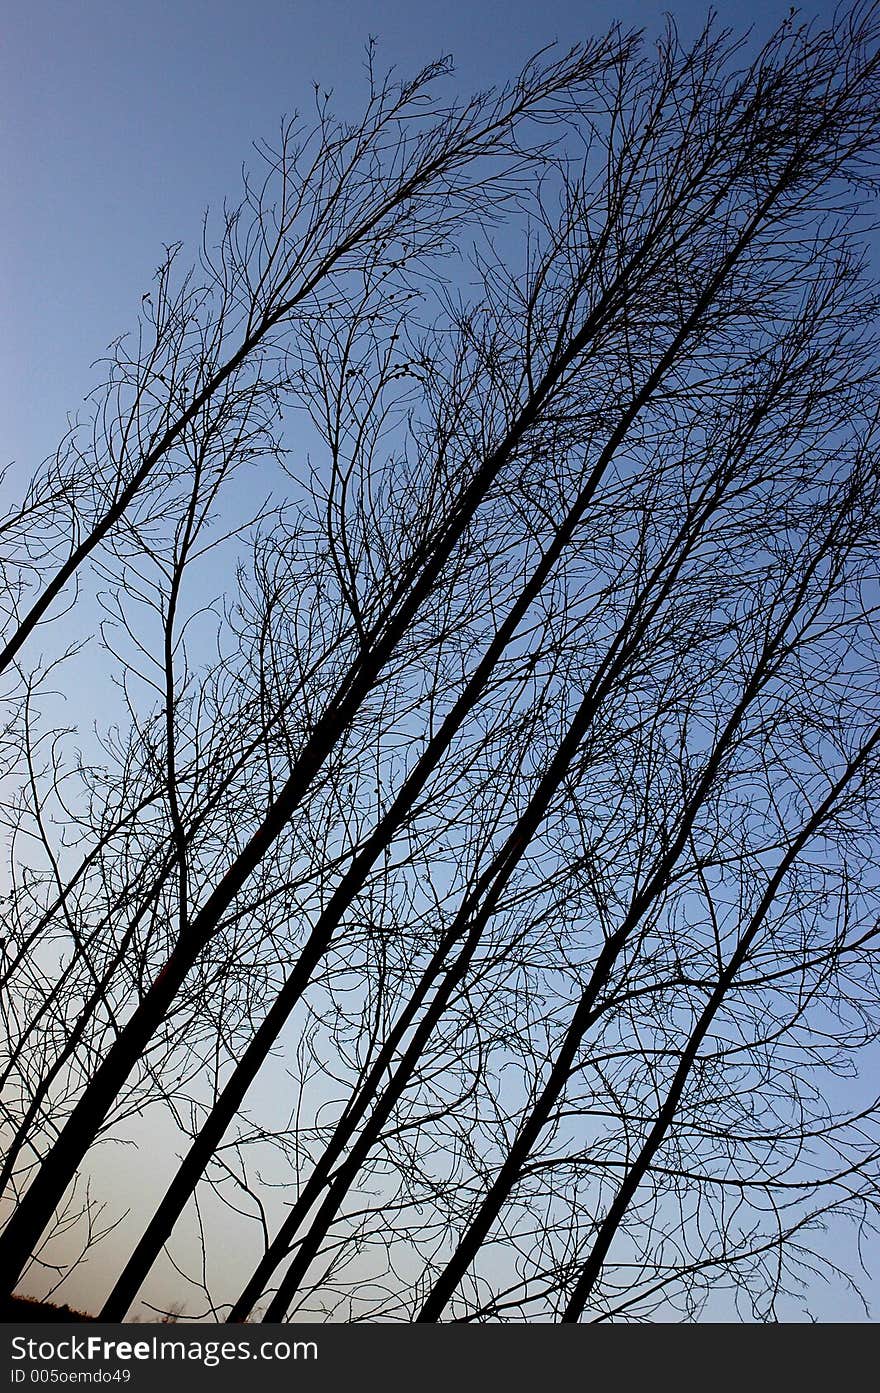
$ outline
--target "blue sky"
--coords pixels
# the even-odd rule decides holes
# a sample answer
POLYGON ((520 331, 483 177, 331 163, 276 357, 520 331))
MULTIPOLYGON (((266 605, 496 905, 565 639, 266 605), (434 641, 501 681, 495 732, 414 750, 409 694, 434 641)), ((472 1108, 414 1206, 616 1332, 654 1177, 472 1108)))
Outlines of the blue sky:
MULTIPOLYGON (((226 0, 32 0, 7 7, 0 64, 0 163, 6 196, 0 242, 0 318, 6 329, 0 345, 0 411, 4 424, 0 457, 26 465, 52 450, 66 419, 95 380, 89 366, 114 336, 130 327, 165 242, 195 242, 204 207, 237 192, 239 171, 254 139, 273 137, 281 115, 311 102, 313 80, 333 89, 340 107, 356 108, 363 92, 363 46, 370 34, 379 36, 381 60, 409 72, 443 52, 454 55, 460 91, 490 85, 508 78, 532 52, 555 39, 567 46, 615 21, 658 30, 670 0, 576 3, 572 0, 477 0, 254 0, 246 5, 226 0)), ((730 22, 757 20, 768 26, 788 14, 789 4, 730 6, 730 22)), ((697 0, 670 6, 685 33, 703 21, 707 6, 697 0)))
MULTIPOLYGON (((371 34, 379 39, 379 64, 410 72, 444 52, 454 55, 456 90, 463 92, 505 81, 538 49, 555 40, 565 47, 615 22, 657 32, 670 9, 686 35, 701 24, 708 6, 695 0, 627 0, 580 3, 570 0, 249 0, 78 0, 30 0, 7 7, 0 64, 0 166, 6 194, 0 240, 0 415, 3 423, 0 465, 14 460, 24 475, 53 448, 97 377, 90 365, 114 337, 132 326, 165 243, 197 244, 203 210, 238 192, 240 168, 256 139, 273 137, 282 115, 311 103, 313 81, 334 90, 339 110, 357 110, 364 90, 364 45, 371 34)), ((721 19, 741 28, 754 21, 766 32, 789 12, 789 0, 763 4, 720 5, 721 19)), ((830 1297, 816 1302, 825 1318, 857 1318, 856 1306, 830 1297)), ((806 6, 805 12, 828 15, 830 6, 806 6)))

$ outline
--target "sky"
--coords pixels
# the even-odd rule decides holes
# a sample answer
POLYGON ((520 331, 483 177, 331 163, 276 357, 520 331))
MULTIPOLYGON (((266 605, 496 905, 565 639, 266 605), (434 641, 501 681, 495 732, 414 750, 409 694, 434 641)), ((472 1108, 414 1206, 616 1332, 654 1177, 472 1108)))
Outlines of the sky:
MULTIPOLYGON (((204 207, 237 192, 240 167, 255 139, 273 137, 282 115, 311 102, 313 81, 333 90, 339 106, 355 109, 364 90, 363 49, 369 35, 378 36, 380 61, 409 73, 444 52, 453 54, 460 92, 508 79, 534 51, 555 40, 565 47, 615 22, 657 30, 670 7, 685 34, 703 20, 707 6, 697 0, 628 0, 576 3, 572 0, 335 0, 195 0, 78 0, 31 0, 6 7, 0 62, 0 164, 6 194, 0 239, 0 412, 3 421, 2 460, 27 465, 53 450, 69 411, 75 411, 95 379, 90 366, 115 336, 130 327, 165 243, 195 241, 204 207)), ((753 4, 729 7, 737 26, 753 17, 768 26, 788 13, 788 3, 753 4)))
MULTIPOLYGON (((443 53, 454 56, 456 92, 464 93, 508 80, 535 51, 555 41, 565 48, 617 22, 658 32, 670 10, 686 37, 701 25, 708 6, 700 0, 404 0, 68 0, 20 0, 5 7, 0 64, 0 167, 5 195, 0 237, 0 465, 11 463, 23 477, 52 450, 98 377, 92 365, 116 336, 134 325, 140 301, 168 242, 196 247, 204 210, 238 194, 240 169, 256 139, 272 140, 282 116, 310 105, 315 80, 334 93, 338 110, 356 112, 365 91, 364 47, 370 35, 378 38, 379 65, 410 73, 443 53)), ((765 33, 790 12, 789 0, 725 2, 718 7, 722 20, 741 28, 753 22, 765 33)), ((859 1318, 856 1306, 830 1293, 817 1297, 817 1313, 827 1319, 859 1318)), ((88 1302, 88 1291, 72 1286, 67 1299, 88 1302)), ((817 5, 804 12, 828 17, 832 7, 817 5)))

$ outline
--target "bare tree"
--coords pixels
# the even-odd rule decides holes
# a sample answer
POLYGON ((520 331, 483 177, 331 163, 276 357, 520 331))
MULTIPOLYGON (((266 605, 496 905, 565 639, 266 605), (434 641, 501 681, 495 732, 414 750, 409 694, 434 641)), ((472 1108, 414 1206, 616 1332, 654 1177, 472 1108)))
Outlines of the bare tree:
MULTIPOLYGON (((334 270, 357 280, 381 254, 405 282, 407 261, 441 249, 455 223, 494 188, 502 195, 528 157, 512 140, 513 127, 524 115, 546 114, 619 49, 616 37, 608 44, 590 46, 550 65, 535 60, 508 91, 445 110, 425 106, 425 86, 444 69, 436 65, 402 88, 374 87, 362 126, 339 126, 323 111, 309 149, 286 127, 279 155, 270 155, 269 177, 261 189, 246 188, 244 208, 251 214, 246 234, 237 215, 229 217, 216 262, 207 249, 203 259, 220 304, 207 303, 205 328, 194 314, 207 298, 185 284, 177 303, 169 307, 165 272, 160 273, 159 303, 170 322, 169 362, 157 373, 155 344, 142 348, 132 363, 117 354, 109 401, 122 425, 100 410, 97 419, 112 470, 113 503, 63 564, 14 632, 7 657, 10 661, 82 560, 108 535, 160 461, 192 425, 209 439, 216 426, 203 415, 210 404, 241 442, 241 425, 255 392, 274 406, 287 378, 285 347, 271 336, 334 270), (261 375, 236 393, 236 374, 246 366, 262 369, 262 346, 274 347, 275 373, 267 383, 261 375), (159 380, 159 423, 149 432, 140 419, 145 380, 150 401, 159 380), (469 179, 468 165, 491 156, 503 161, 501 171, 469 179), (122 384, 133 382, 134 406, 127 415, 118 408, 122 384), (232 311, 242 341, 224 362, 232 311), (126 478, 129 444, 141 446, 146 435, 151 440, 126 478), (170 424, 164 417, 175 405, 178 381, 188 404, 170 424), (270 203, 273 175, 280 184, 280 206, 270 203)), ((227 905, 286 823, 314 774, 372 685, 372 672, 395 647, 396 635, 384 636, 385 615, 381 616, 368 643, 362 634, 357 641, 370 663, 355 655, 324 715, 248 847, 228 869, 205 906, 207 917, 192 916, 154 986, 117 1038, 77 1105, 79 1111, 55 1149, 57 1166, 43 1166, 3 1236, 10 1245, 29 1208, 38 1208, 41 1184, 58 1191, 41 1220, 44 1224, 108 1109, 227 905), (386 640, 374 653, 378 635, 386 640)), ((167 777, 172 821, 176 775, 172 765, 167 777)), ((486 481, 472 488, 471 512, 486 481)), ((173 594, 166 605, 169 627, 173 626, 173 594)), ((149 527, 150 516, 137 522, 140 534, 149 527)), ((14 1262, 26 1261, 27 1240, 14 1262)), ((405 633, 406 612, 396 626, 405 633)), ((444 547, 453 550, 455 531, 444 547)), ((336 293, 346 294, 345 278, 336 293)))
MULTIPOLYGON (((719 290, 736 259, 726 246, 718 274, 709 282, 655 368, 641 388, 595 466, 587 484, 542 557, 537 571, 517 600, 474 675, 390 811, 348 873, 313 931, 307 950, 266 1019, 177 1176, 137 1252, 103 1311, 108 1318, 120 1316, 160 1247, 244 1097, 245 1093, 310 979, 320 954, 325 951, 371 866, 394 833, 396 820, 407 814, 455 730, 472 711, 478 695, 557 560, 594 497, 597 485, 631 426, 694 338, 698 337, 708 305, 716 305, 719 290)), ((554 243, 547 259, 533 272, 535 285, 541 287, 552 279, 560 248, 554 243)), ((340 432, 334 417, 334 394, 327 389, 328 374, 326 366, 320 383, 328 396, 329 442, 340 432)), ((513 321, 516 307, 505 300, 503 311, 496 314, 493 339, 501 335, 501 325, 513 321)), ((531 321, 540 316, 544 305, 540 292, 523 294, 531 321)), ((577 207, 566 207, 563 220, 568 233, 577 226, 577 207)), ((289 1234, 295 1215, 301 1215, 305 1201, 302 1196, 284 1228, 289 1234)), ((303 1194, 314 1195, 321 1182, 315 1178, 303 1194)), ((810 329, 815 329, 818 308, 814 306, 808 320, 810 329)), ((348 373, 349 356, 341 356, 340 369, 348 373)), ((554 314, 558 314, 559 287, 555 287, 554 314)), ((526 344, 532 325, 528 321, 522 333, 526 344)), ((346 344, 351 340, 351 328, 346 328, 346 344)), ((577 296, 578 287, 568 293, 577 296)))
MULTIPOLYGON (((828 31, 787 23, 756 53, 711 26, 686 50, 671 28, 651 58, 617 32, 555 65, 535 62, 503 96, 418 116, 422 87, 375 88, 361 128, 320 127, 313 164, 287 140, 270 172, 283 191, 279 210, 252 189, 205 262, 208 290, 160 291, 162 334, 114 360, 113 409, 99 414, 101 508, 79 491, 87 455, 30 492, 7 530, 46 507, 46 559, 64 500, 85 538, 14 618, 10 663, 85 559, 101 579, 105 648, 122 679, 128 734, 108 742, 106 769, 70 768, 29 698, 18 706, 26 779, 9 815, 19 837, 36 834, 44 869, 19 879, 10 901, 15 943, 6 977, 12 1139, 2 1177, 18 1201, 0 1241, 11 1290, 96 1141, 158 1100, 190 1142, 185 1158, 104 1307, 120 1320, 188 1204, 243 1195, 256 1209, 263 1251, 231 1314, 245 1319, 288 1258, 265 1318, 282 1320, 293 1302, 352 1302, 350 1271, 378 1259, 377 1309, 409 1319, 487 1319, 635 1310, 636 1291, 692 1293, 711 1269, 760 1286, 762 1254, 792 1252, 818 1214, 874 1205, 873 1148, 850 1117, 827 1118, 814 1207, 719 1254, 688 1246, 669 1264, 668 1208, 684 1193, 715 1213, 710 1141, 689 1170, 680 1139, 698 1116, 750 1192, 775 1197, 778 1177, 748 1173, 761 1108, 779 1104, 766 1073, 796 1036, 805 1080, 817 1062, 830 981, 856 1017, 841 1059, 871 1038, 869 903, 873 887, 845 838, 867 837, 875 777, 874 615, 869 596, 877 501, 875 305, 858 237, 878 141, 876 18, 866 9, 828 31), (338 1075, 338 1098, 318 1094, 314 1122, 247 1127, 247 1091, 291 1029, 303 1068, 338 1075), (485 233, 453 293, 436 261, 454 228, 487 201, 527 249, 521 275, 485 233), (602 1286, 610 1244, 623 1233, 665 1254, 627 1297, 602 1286), (251 1146, 295 1166, 295 1201, 275 1223, 244 1159, 251 1146), (289 496, 241 510, 229 483, 255 458, 273 462, 289 496), (68 783, 85 808, 78 865, 48 825, 45 789, 66 806, 68 783), (222 547, 239 565, 226 599, 198 594, 201 558, 222 547), (292 466, 279 412, 295 403, 312 433, 309 468, 292 466), (754 1021, 750 1042, 704 1047, 727 1020, 754 1021), (833 1146, 850 1147, 862 1189, 842 1193, 833 1146), (481 1262, 497 1244, 508 1257, 501 1288, 481 1262), (818 838, 830 865, 814 875, 803 867, 818 838), (531 115, 544 121, 539 142, 514 142, 531 115), (745 1051, 750 1103, 730 1086, 745 1051), (197 626, 208 613, 217 635, 213 660, 197 626), (119 796, 95 811, 115 769, 119 796)), ((764 1145, 805 1146, 821 1110, 803 1092, 764 1145)), ((28 693, 49 678, 16 669, 28 693)))

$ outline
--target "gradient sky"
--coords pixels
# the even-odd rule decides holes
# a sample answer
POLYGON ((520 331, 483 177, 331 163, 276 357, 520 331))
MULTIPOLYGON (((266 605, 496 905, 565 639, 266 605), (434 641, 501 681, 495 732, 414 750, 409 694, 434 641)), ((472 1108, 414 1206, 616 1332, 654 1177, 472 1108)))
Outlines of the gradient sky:
MULTIPOLYGON (((532 53, 554 40, 566 47, 618 21, 656 32, 670 10, 686 36, 706 18, 705 0, 539 0, 248 0, 22 0, 6 7, 0 64, 0 160, 5 196, 0 238, 0 402, 0 464, 14 461, 23 476, 53 448, 97 377, 90 365, 114 337, 131 327, 165 243, 196 245, 203 211, 238 193, 240 168, 256 138, 272 140, 282 115, 310 105, 313 80, 333 90, 339 111, 357 111, 364 93, 363 48, 370 34, 379 39, 379 67, 395 65, 405 75, 444 52, 453 54, 461 93, 510 78, 532 53)), ((726 2, 718 6, 722 20, 740 28, 755 21, 764 33, 789 12, 789 0, 726 2)), ((855 1302, 823 1290, 815 1300, 816 1313, 827 1319, 860 1318, 855 1302)), ((116 1171, 121 1194, 134 1181, 131 1152, 122 1166, 108 1153, 101 1175, 116 1171)), ((72 1285, 66 1299, 90 1302, 87 1288, 72 1285)), ((815 4, 804 12, 829 16, 832 6, 815 4)), ((81 712, 87 723, 101 712, 81 712)), ((152 1170, 145 1183, 159 1184, 152 1170)))
MULTIPOLYGON (((363 46, 370 34, 379 36, 379 58, 407 73, 444 52, 454 56, 461 91, 504 81, 536 50, 555 39, 567 46, 615 21, 657 30, 670 8, 686 33, 701 22, 708 6, 701 0, 606 0, 586 4, 569 0, 256 0, 29 0, 6 7, 0 64, 0 157, 5 195, 0 243, 0 317, 5 328, 0 345, 0 411, 4 423, 0 458, 26 466, 53 449, 66 419, 95 380, 88 367, 114 336, 130 327, 165 242, 194 241, 204 207, 237 192, 239 170, 255 138, 272 138, 282 115, 311 102, 313 80, 333 89, 340 107, 357 108, 363 93, 363 46)), ((747 0, 728 9, 737 26, 753 18, 768 26, 788 14, 788 0, 763 5, 747 0)))

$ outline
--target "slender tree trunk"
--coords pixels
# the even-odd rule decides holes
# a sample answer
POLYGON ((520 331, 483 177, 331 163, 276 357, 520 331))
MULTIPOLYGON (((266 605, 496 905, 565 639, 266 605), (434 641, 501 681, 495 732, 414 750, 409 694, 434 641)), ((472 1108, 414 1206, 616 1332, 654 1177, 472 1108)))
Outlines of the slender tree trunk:
POLYGON ((562 554, 571 542, 590 505, 606 471, 630 429, 698 323, 697 315, 691 317, 624 415, 575 502, 467 684, 392 805, 349 870, 313 930, 303 955, 225 1087, 102 1310, 105 1320, 121 1320, 183 1208, 309 980, 310 975, 376 861, 397 834, 418 797, 460 727, 478 701, 494 669, 562 554), (302 964, 305 959, 309 965, 305 976, 302 964))
MULTIPOLYGON (((381 633, 371 635, 375 646, 361 653, 295 763, 282 791, 240 855, 224 875, 172 955, 175 963, 187 961, 180 976, 168 966, 154 985, 175 979, 178 987, 214 931, 223 913, 293 815, 323 762, 343 734, 423 604, 501 470, 531 428, 539 421, 542 409, 599 329, 619 311, 628 276, 657 248, 660 232, 656 226, 536 383, 523 409, 468 485, 400 605, 381 633)), ((40 1169, 40 1184, 32 1183, 0 1240, 0 1257, 9 1273, 0 1289, 11 1291, 36 1242, 102 1124, 113 1101, 174 998, 152 991, 139 1007, 81 1097, 40 1169), (164 1002, 157 1015, 153 1003, 164 1002)), ((706 284, 694 308, 635 401, 637 411, 676 356, 679 342, 685 339, 712 304, 719 289, 759 231, 772 207, 791 183, 797 161, 789 160, 706 284)), ((667 208, 665 224, 673 213, 667 208)))
MULTIPOLYGON (((618 425, 577 499, 466 686, 373 835, 344 878, 315 927, 303 955, 211 1111, 144 1234, 104 1305, 101 1316, 109 1321, 122 1319, 183 1209, 308 982, 311 973, 382 851, 391 843, 463 721, 476 704, 502 654, 584 518, 605 473, 631 427, 700 321, 698 315, 691 316, 618 425)), ((295 1232, 312 1201, 304 1209, 299 1201, 269 1251, 282 1255, 289 1249, 286 1236, 295 1232)), ((682 546, 691 532, 690 544, 713 510, 713 502, 695 523, 687 522, 669 550, 682 546)), ((671 587, 688 553, 685 548, 662 589, 658 605, 671 587)), ((666 561, 659 563, 645 591, 649 594, 666 561)), ((355 1125, 349 1117, 347 1139, 337 1141, 336 1155, 352 1134, 355 1125)), ((314 1198, 323 1186, 323 1181, 308 1184, 308 1191, 314 1198)), ((230 1319, 242 1319, 238 1302, 230 1319)), ((260 1266, 261 1273, 271 1260, 268 1252, 260 1266)), ((633 611, 623 633, 636 621, 633 611)), ((619 643, 623 661, 628 643, 619 643)), ((756 413, 751 426, 755 430, 761 415, 756 413)), ((644 622, 650 622, 655 605, 644 622)))
POLYGON ((840 798, 880 742, 880 727, 877 727, 789 847, 774 872, 728 964, 710 995, 687 1041, 663 1104, 638 1154, 629 1169, 600 1226, 588 1258, 583 1266, 561 1317, 563 1323, 578 1322, 603 1268, 610 1247, 631 1202, 671 1126, 684 1089, 706 1035, 766 919, 782 883, 804 849, 833 811, 840 798))
POLYGON ((0 1292, 11 1292, 42 1232, 100 1128, 115 1097, 164 1018, 176 992, 216 928, 224 912, 293 815, 329 753, 343 735, 424 603, 507 459, 540 416, 542 406, 595 332, 597 315, 593 313, 548 370, 504 438, 473 477, 445 529, 425 559, 422 570, 383 633, 374 637, 374 646, 356 660, 294 764, 286 783, 255 833, 211 893, 149 993, 98 1068, 0 1238, 0 1258, 5 1268, 0 1292), (174 990, 168 995, 167 984, 174 981, 174 990))
MULTIPOLYGON (((673 586, 688 553, 715 505, 710 503, 695 526, 689 522, 669 548, 671 553, 686 540, 652 602, 643 608, 670 557, 661 560, 646 583, 639 602, 634 605, 587 693, 546 773, 512 833, 462 905, 442 945, 376 1061, 375 1074, 377 1081, 385 1074, 400 1040, 412 1023, 433 978, 452 944, 464 938, 466 943, 455 963, 451 965, 391 1080, 379 1098, 367 1124, 338 1174, 268 1309, 266 1320, 281 1320, 367 1155, 415 1072, 422 1053, 467 968, 513 872, 540 825, 602 703, 673 586)), ((296 1205, 233 1309, 232 1318, 243 1319, 268 1277, 289 1249, 300 1222, 319 1191, 312 1191, 309 1206, 296 1205)), ((333 1154, 326 1167, 322 1156, 322 1177, 349 1139, 366 1108, 362 1102, 344 1119, 346 1136, 332 1139, 333 1154)))
MULTIPOLYGON (((695 789, 682 812, 678 833, 642 890, 637 893, 620 928, 605 943, 576 1008, 545 1083, 472 1222, 428 1296, 417 1319, 420 1323, 437 1321, 485 1241, 502 1208, 521 1175, 522 1169, 565 1087, 585 1033, 593 1021, 596 1000, 608 981, 618 954, 658 894, 662 892, 684 848, 698 813, 714 782, 749 707, 775 671, 775 660, 802 598, 806 579, 798 588, 797 603, 787 611, 782 623, 767 643, 743 695, 730 716, 695 789)), ((823 546, 807 571, 812 576, 825 550, 823 546)))

